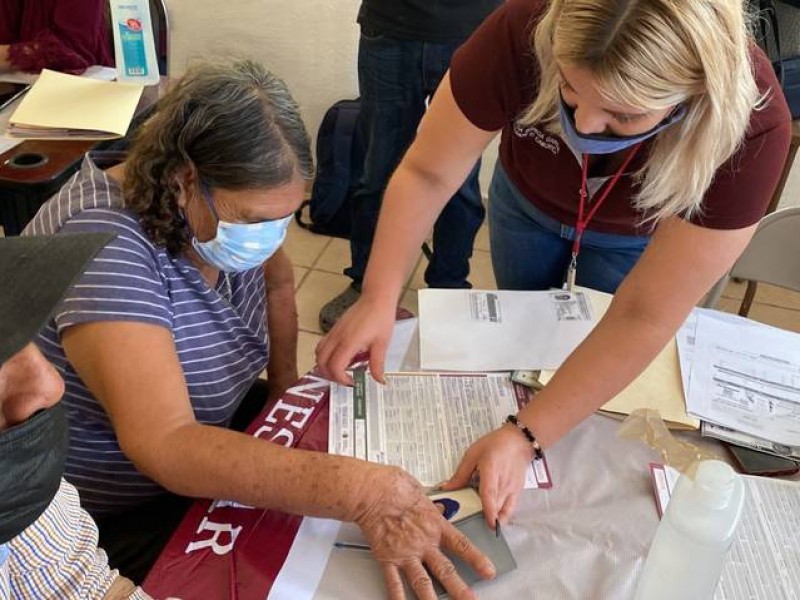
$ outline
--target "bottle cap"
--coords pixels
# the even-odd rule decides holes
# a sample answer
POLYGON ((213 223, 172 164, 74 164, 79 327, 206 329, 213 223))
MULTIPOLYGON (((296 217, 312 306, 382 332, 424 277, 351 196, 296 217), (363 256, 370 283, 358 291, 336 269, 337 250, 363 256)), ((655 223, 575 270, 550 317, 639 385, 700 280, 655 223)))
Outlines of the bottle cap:
POLYGON ((734 489, 736 473, 728 464, 718 460, 707 460, 701 462, 698 467, 694 482, 695 493, 699 503, 708 508, 718 510, 725 508, 729 504, 734 489))

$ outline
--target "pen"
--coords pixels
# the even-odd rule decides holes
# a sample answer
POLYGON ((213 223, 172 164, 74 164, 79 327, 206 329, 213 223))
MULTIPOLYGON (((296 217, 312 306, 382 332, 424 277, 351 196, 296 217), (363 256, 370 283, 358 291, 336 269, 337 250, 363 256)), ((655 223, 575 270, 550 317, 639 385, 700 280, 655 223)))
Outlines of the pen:
POLYGON ((344 542, 336 541, 338 542, 334 542, 334 547, 341 549, 351 549, 356 550, 371 551, 371 547, 367 544, 344 542))
POLYGON ((495 528, 496 533, 496 537, 499 538, 500 536, 500 524, 499 519, 496 519, 495 528))

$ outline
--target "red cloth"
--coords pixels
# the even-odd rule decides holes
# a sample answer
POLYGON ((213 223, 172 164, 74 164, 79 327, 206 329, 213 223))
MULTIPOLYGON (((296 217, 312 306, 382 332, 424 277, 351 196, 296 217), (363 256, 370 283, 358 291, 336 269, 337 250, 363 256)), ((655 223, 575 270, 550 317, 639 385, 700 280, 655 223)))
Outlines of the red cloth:
MULTIPOLYGON (((303 517, 270 510, 233 506, 224 503, 199 500, 192 506, 146 578, 143 587, 153 598, 179 597, 187 600, 195 598, 229 598, 239 600, 262 600, 267 597, 288 556, 303 517)), ((285 393, 275 405, 258 416, 246 431, 255 437, 289 447, 325 452, 328 447, 328 416, 329 382, 312 373, 307 375, 285 393)))
POLYGON ((45 68, 66 72, 79 73, 94 64, 113 66, 106 14, 108 3, 104 0, 0 0, 0 45, 9 45, 9 60, 14 70, 38 72, 45 68))
MULTIPOLYGON (((501 130, 500 161, 509 178, 526 198, 542 212, 569 226, 575 223, 581 178, 581 167, 563 140, 537 127, 520 127, 515 120, 532 102, 538 92, 538 65, 530 45, 531 32, 547 4, 542 0, 509 0, 499 7, 457 52, 451 63, 451 82, 455 100, 466 117, 476 126, 487 131, 501 130)), ((755 45, 752 53, 758 87, 763 92, 771 88, 773 96, 765 109, 753 112, 745 140, 735 155, 719 169, 703 201, 703 214, 692 219, 696 224, 715 229, 737 229, 756 223, 763 215, 774 192, 787 155, 791 134, 791 116, 768 58, 755 45)), ((593 219, 590 228, 595 231, 618 234, 647 234, 636 227, 643 217, 634 208, 631 201, 636 189, 631 177, 622 177, 593 219)), ((647 143, 632 163, 632 171, 639 170, 647 156, 647 143)))

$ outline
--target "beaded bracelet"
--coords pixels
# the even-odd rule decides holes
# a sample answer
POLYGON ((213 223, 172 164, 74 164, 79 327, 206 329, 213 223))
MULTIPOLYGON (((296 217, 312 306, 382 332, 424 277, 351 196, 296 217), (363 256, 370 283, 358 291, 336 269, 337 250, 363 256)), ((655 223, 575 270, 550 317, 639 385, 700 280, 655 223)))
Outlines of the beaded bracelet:
POLYGON ((533 448, 535 456, 535 458, 540 459, 544 456, 543 450, 541 447, 532 431, 525 425, 514 415, 509 415, 506 420, 506 423, 511 424, 518 428, 521 431, 533 448))

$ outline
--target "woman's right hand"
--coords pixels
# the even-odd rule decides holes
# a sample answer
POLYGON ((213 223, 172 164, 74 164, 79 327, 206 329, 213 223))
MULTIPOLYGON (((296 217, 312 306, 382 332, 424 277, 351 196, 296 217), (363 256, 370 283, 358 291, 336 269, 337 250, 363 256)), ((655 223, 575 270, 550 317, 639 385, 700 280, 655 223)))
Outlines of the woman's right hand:
POLYGON ((441 550, 447 550, 466 562, 477 574, 486 579, 495 577, 495 569, 491 561, 462 533, 447 521, 426 495, 418 482, 400 468, 370 465, 371 472, 362 486, 367 498, 366 503, 360 504, 361 512, 355 519, 370 544, 373 554, 381 565, 390 600, 403 600, 405 595, 401 577, 402 572, 419 600, 433 600, 437 598, 430 575, 425 567, 433 574, 454 600, 468 600, 476 598, 474 592, 466 585, 450 560, 441 550))
POLYGON ((384 380, 384 367, 386 351, 391 337, 396 315, 396 304, 386 297, 378 298, 371 297, 365 292, 355 304, 348 309, 325 337, 319 343, 316 350, 317 365, 323 377, 347 385, 352 385, 352 379, 346 372, 354 357, 361 352, 369 352, 369 366, 372 377, 383 384, 384 380))

